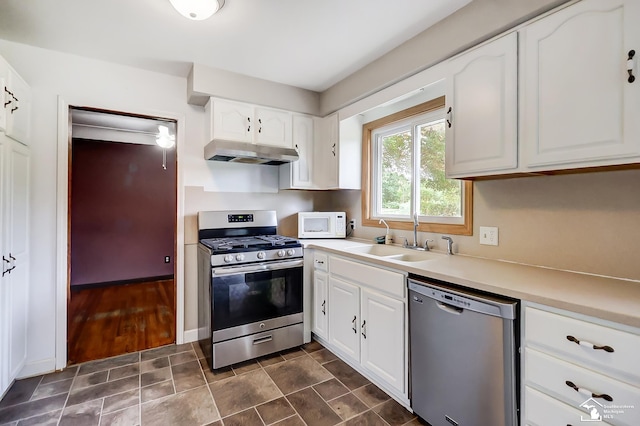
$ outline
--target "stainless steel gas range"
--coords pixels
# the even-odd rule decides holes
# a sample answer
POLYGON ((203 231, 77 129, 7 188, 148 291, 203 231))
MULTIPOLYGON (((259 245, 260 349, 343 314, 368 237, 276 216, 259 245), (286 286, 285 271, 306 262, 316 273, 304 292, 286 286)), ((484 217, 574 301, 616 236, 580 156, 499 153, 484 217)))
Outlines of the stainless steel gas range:
POLYGON ((275 211, 206 211, 198 213, 199 244, 198 253, 198 339, 210 367, 215 369, 303 344, 303 248, 298 240, 277 235, 277 219, 275 211))

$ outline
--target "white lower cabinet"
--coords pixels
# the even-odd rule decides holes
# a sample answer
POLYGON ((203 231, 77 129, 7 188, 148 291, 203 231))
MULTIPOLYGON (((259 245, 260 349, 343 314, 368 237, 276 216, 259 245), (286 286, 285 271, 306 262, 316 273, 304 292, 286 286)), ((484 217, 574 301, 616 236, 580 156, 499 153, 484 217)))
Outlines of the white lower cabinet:
POLYGON ((314 250, 313 300, 312 329, 317 338, 332 351, 378 386, 384 390, 405 406, 409 407, 408 390, 408 357, 406 287, 406 274, 328 254, 314 250), (321 269, 328 263, 327 271, 321 269))
MULTIPOLYGON (((532 388, 527 386, 524 392, 524 404, 527 408, 528 417, 522 424, 528 426, 565 426, 567 425, 576 426, 582 423, 582 419, 590 420, 589 414, 563 403, 532 388)), ((598 422, 597 425, 607 425, 610 423, 598 422)))
POLYGON ((523 424, 535 426, 581 424, 585 422, 626 426, 640 425, 640 371, 638 364, 640 349, 640 330, 565 311, 525 302, 524 309, 522 364, 523 380, 523 424))
POLYGON ((329 298, 331 309, 329 315, 330 343, 342 353, 348 356, 354 361, 359 362, 360 358, 360 350, 359 321, 360 317, 359 300, 359 294, 360 290, 359 286, 350 283, 334 277, 329 277, 329 298))
POLYGON ((360 361, 364 368, 371 371, 384 380, 400 392, 404 391, 405 376, 404 357, 405 304, 403 301, 391 298, 363 288, 361 294, 361 354, 360 361))

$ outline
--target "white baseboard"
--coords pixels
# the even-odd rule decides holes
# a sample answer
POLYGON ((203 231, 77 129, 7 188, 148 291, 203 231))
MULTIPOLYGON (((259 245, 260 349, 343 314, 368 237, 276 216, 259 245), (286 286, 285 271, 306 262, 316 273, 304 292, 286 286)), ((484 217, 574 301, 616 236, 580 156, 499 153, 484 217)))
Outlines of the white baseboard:
POLYGON ((186 343, 198 341, 198 329, 192 329, 190 330, 185 330, 183 334, 183 343, 186 343))
POLYGON ((17 379, 21 379, 45 374, 50 373, 55 371, 56 367, 56 362, 55 358, 50 358, 31 362, 26 362, 17 377, 17 379))

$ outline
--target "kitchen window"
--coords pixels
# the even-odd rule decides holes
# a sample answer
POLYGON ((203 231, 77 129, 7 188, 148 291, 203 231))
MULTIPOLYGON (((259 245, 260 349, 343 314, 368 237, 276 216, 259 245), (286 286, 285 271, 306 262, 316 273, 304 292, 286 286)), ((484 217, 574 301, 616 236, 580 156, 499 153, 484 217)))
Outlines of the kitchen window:
POLYGON ((445 122, 444 96, 365 124, 363 128, 363 179, 362 192, 363 224, 367 226, 379 226, 379 220, 383 219, 394 229, 413 229, 413 215, 418 213, 419 222, 418 231, 467 235, 472 235, 472 183, 445 177, 445 122))

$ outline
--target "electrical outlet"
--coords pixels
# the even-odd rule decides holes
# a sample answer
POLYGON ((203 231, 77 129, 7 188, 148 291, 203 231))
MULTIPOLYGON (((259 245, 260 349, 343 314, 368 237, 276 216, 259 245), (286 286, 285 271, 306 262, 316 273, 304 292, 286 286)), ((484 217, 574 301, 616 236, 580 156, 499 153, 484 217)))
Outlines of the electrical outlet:
POLYGON ((164 263, 170 263, 170 256, 165 256, 164 261, 164 263))
POLYGON ((355 230, 356 226, 356 221, 355 219, 351 219, 349 222, 350 225, 353 230, 355 230))
POLYGON ((480 238, 479 243, 483 245, 489 245, 498 246, 498 227, 486 227, 480 226, 480 238))

